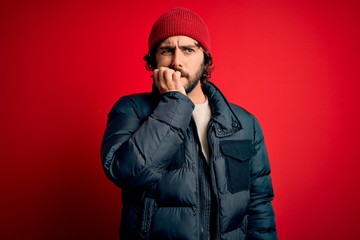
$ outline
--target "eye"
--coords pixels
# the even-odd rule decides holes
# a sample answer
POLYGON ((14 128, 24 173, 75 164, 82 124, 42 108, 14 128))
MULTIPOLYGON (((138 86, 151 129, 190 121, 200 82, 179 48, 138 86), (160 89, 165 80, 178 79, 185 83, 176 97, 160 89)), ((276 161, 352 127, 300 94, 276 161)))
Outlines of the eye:
POLYGON ((162 54, 168 54, 172 52, 168 49, 165 49, 160 52, 162 54))
POLYGON ((186 48, 183 50, 187 53, 190 53, 194 52, 194 49, 190 48, 186 48))
POLYGON ((165 48, 161 48, 157 51, 162 55, 166 55, 165 56, 171 55, 174 51, 175 50, 169 47, 163 47, 165 48))

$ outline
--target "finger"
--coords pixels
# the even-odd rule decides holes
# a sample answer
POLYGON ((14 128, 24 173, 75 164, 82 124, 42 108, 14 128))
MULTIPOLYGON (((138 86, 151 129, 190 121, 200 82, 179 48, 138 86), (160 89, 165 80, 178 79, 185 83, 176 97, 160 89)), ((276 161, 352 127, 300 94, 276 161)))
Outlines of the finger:
POLYGON ((174 72, 172 77, 174 82, 179 82, 181 77, 181 72, 180 71, 176 71, 174 72))
POLYGON ((159 68, 158 77, 158 85, 162 92, 166 91, 167 87, 167 84, 165 78, 165 73, 167 69, 168 68, 162 67, 159 68))
POLYGON ((166 69, 165 71, 164 69, 163 77, 164 79, 163 80, 165 84, 168 88, 169 90, 173 90, 174 84, 173 79, 173 75, 175 71, 172 69, 166 69))
POLYGON ((155 83, 157 88, 161 94, 170 91, 169 88, 170 86, 171 88, 172 80, 170 71, 175 71, 166 67, 161 67, 155 72, 154 70, 154 73, 156 73, 155 83), (170 79, 169 77, 170 75, 170 79))
POLYGON ((163 87, 161 86, 160 75, 161 75, 160 73, 160 69, 156 69, 153 71, 154 75, 154 82, 156 87, 160 93, 163 93, 163 87))
POLYGON ((186 95, 186 92, 181 80, 181 73, 180 71, 176 71, 175 73, 174 71, 173 77, 173 81, 175 85, 176 90, 186 95))
POLYGON ((160 67, 158 70, 157 76, 157 80, 159 83, 163 83, 164 81, 165 75, 164 77, 165 71, 169 68, 164 67, 160 67))
POLYGON ((158 80, 159 69, 154 69, 153 73, 153 77, 155 82, 155 84, 158 80))

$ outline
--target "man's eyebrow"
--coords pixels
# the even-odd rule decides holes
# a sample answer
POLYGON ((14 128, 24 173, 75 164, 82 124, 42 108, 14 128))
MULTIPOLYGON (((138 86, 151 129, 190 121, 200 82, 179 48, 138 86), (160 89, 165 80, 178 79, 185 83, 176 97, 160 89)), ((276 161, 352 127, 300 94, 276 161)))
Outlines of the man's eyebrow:
POLYGON ((174 46, 170 45, 162 45, 164 46, 158 46, 160 47, 157 49, 162 49, 160 50, 167 49, 171 49, 176 48, 174 46))
MULTIPOLYGON (((180 45, 179 48, 195 48, 195 47, 199 48, 201 47, 199 43, 196 42, 192 44, 188 44, 180 45)), ((171 44, 163 44, 165 45, 161 45, 157 48, 162 50, 165 49, 172 49, 176 47, 171 44)))
POLYGON ((186 44, 188 45, 184 45, 178 46, 181 48, 190 48, 199 47, 195 44, 186 44))
POLYGON ((185 49, 192 48, 201 48, 201 45, 197 42, 192 43, 194 44, 187 44, 179 46, 181 48, 187 48, 185 49))

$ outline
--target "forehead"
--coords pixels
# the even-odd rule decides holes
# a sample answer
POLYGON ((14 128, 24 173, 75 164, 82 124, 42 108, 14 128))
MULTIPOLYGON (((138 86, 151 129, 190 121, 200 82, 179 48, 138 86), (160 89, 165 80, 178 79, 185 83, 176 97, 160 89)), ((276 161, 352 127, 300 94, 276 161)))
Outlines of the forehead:
POLYGON ((198 41, 190 37, 186 36, 178 35, 180 36, 172 36, 162 41, 159 45, 160 47, 163 46, 177 46, 190 45, 194 45, 194 46, 198 44, 198 41))

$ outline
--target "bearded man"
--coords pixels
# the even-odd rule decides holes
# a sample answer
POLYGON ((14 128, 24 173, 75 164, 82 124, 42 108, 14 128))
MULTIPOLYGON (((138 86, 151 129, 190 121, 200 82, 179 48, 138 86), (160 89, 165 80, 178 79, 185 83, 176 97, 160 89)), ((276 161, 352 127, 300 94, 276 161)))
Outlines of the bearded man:
POLYGON ((148 53, 145 57, 147 69, 153 72, 153 88, 151 92, 121 97, 110 111, 101 151, 104 170, 107 175, 122 191, 122 218, 120 230, 120 240, 132 239, 196 239, 200 240, 217 239, 239 240, 250 239, 277 239, 274 213, 272 205, 273 191, 270 175, 270 166, 263 135, 260 125, 254 116, 239 106, 229 103, 217 87, 209 81, 212 68, 212 60, 208 28, 200 16, 188 9, 182 8, 174 8, 161 15, 153 25, 148 41, 148 53))

